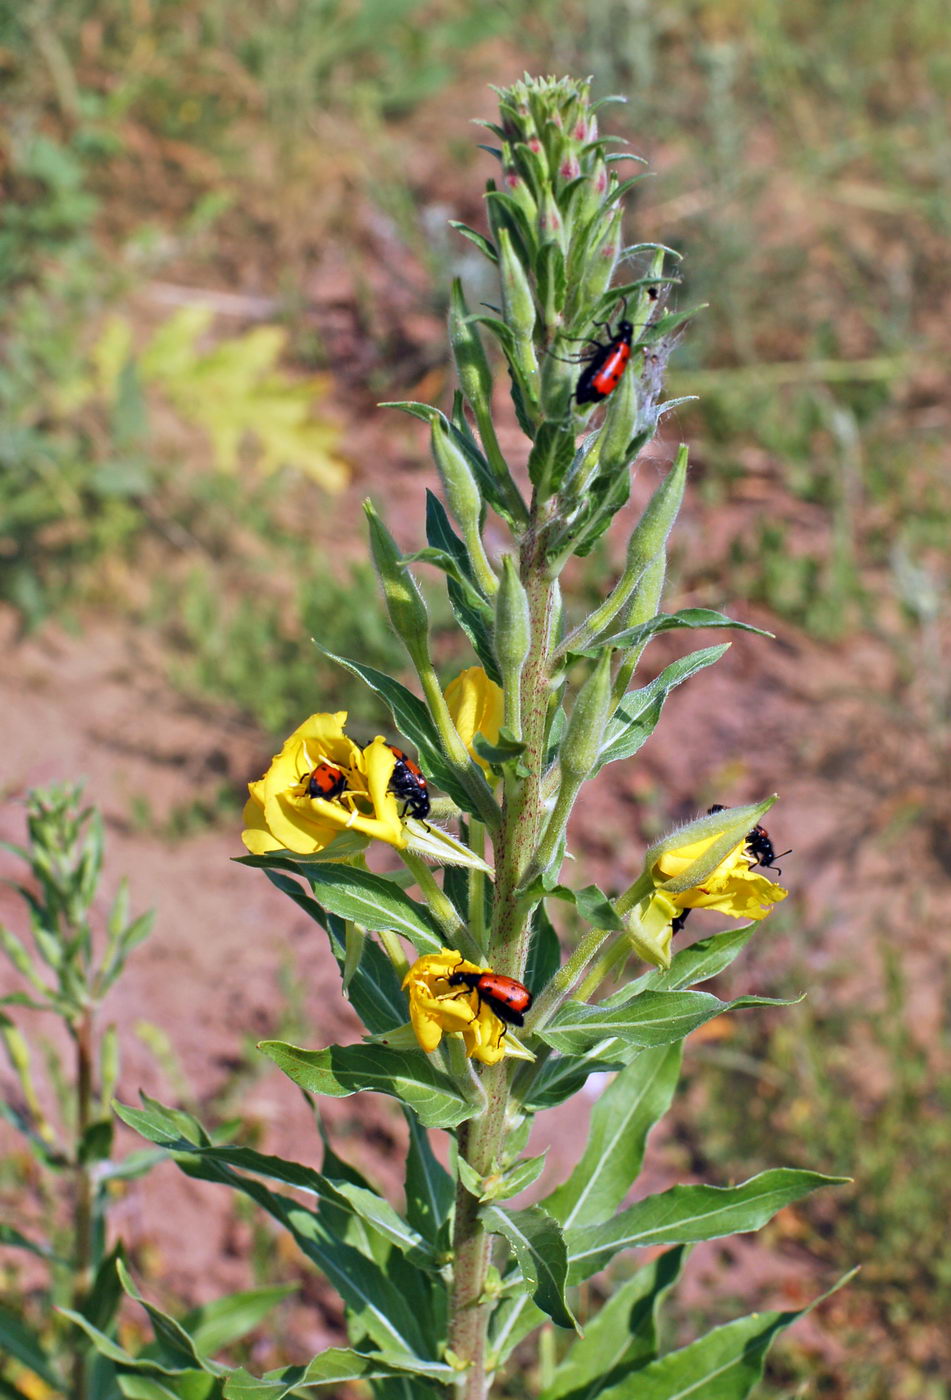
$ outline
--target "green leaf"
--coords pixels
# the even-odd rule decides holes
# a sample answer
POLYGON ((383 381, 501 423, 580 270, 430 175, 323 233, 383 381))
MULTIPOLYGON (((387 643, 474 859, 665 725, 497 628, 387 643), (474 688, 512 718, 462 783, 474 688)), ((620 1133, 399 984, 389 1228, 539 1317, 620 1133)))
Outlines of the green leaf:
POLYGON ((489 1330, 489 1351, 501 1363, 508 1357, 521 1341, 546 1320, 546 1315, 536 1306, 526 1291, 510 1297, 503 1297, 496 1306, 491 1316, 489 1330))
POLYGON ((561 962, 561 951, 557 933, 548 916, 543 904, 539 904, 534 914, 531 940, 524 978, 524 983, 536 996, 546 987, 559 969, 561 962))
POLYGON ((598 657, 606 646, 616 649, 637 649, 643 646, 656 635, 669 630, 711 628, 729 628, 772 638, 772 633, 748 624, 732 619, 717 611, 701 608, 684 609, 672 614, 659 614, 647 622, 601 639, 571 654, 598 657))
POLYGON ((731 928, 694 943, 676 955, 669 970, 653 969, 600 1004, 605 1005, 628 1000, 632 990, 639 992, 643 990, 673 991, 683 989, 717 976, 727 968, 743 950, 759 928, 759 924, 754 922, 737 928, 731 928))
POLYGON ((455 1185, 452 1178, 437 1160, 433 1152, 426 1129, 422 1127, 414 1113, 404 1108, 409 1131, 405 1179, 406 1213, 409 1223, 436 1247, 448 1240, 448 1227, 455 1194, 455 1185))
POLYGON ((219 1400, 222 1395, 221 1380, 204 1372, 196 1370, 184 1370, 172 1375, 145 1374, 141 1369, 134 1372, 120 1372, 114 1379, 126 1400, 219 1400))
POLYGON ((589 1056, 570 1057, 552 1056, 543 1062, 523 1094, 522 1102, 527 1111, 536 1112, 555 1106, 576 1094, 591 1074, 622 1069, 633 1057, 629 1047, 624 1047, 614 1037, 607 1042, 614 1054, 602 1053, 600 1048, 589 1056))
POLYGON ((599 1400, 699 1400, 703 1397, 713 1397, 717 1400, 744 1400, 762 1378, 767 1350, 774 1338, 847 1282, 851 1273, 825 1294, 804 1308, 795 1311, 755 1313, 715 1329, 693 1343, 650 1362, 628 1379, 601 1392, 599 1400))
POLYGON ((545 1211, 537 1206, 518 1211, 505 1211, 491 1204, 480 1211, 480 1216, 488 1232, 504 1236, 513 1249, 522 1275, 531 1290, 534 1303, 558 1325, 567 1328, 578 1328, 565 1296, 567 1269, 567 1254, 564 1237, 556 1221, 545 1211))
POLYGON ((657 724, 667 697, 671 691, 698 672, 719 660, 729 648, 730 643, 699 650, 670 664, 647 686, 629 692, 623 697, 606 729, 602 748, 592 776, 607 763, 629 758, 643 745, 653 732, 657 724))
MULTIPOLYGON (((145 1373, 151 1376, 174 1377, 195 1375, 194 1368, 151 1354, 151 1350, 134 1356, 92 1324, 81 1314, 65 1307, 61 1307, 56 1310, 77 1325, 91 1341, 99 1354, 116 1365, 145 1373)), ((177 1391, 168 1392, 174 1395, 177 1391)))
POLYGON ((583 919, 594 927, 614 931, 619 931, 624 927, 610 900, 598 886, 593 884, 576 891, 567 886, 558 884, 549 891, 550 895, 574 905, 583 919))
MULTIPOLYGON (((379 931, 389 930, 405 936, 420 954, 440 951, 443 945, 441 934, 425 906, 413 900, 391 881, 372 872, 344 864, 328 863, 317 866, 308 866, 291 854, 279 853, 280 868, 290 865, 309 879, 320 904, 338 917, 355 922, 370 930, 379 931)), ((267 869, 277 861, 270 855, 238 857, 237 862, 267 869)))
POLYGON ((455 562, 456 574, 478 594, 478 584, 473 570, 469 553, 463 541, 455 531, 446 511, 438 497, 427 488, 426 503, 426 531, 428 544, 433 548, 446 554, 455 562))
POLYGON ((390 1366, 367 1355, 343 1348, 330 1348, 317 1356, 307 1365, 288 1366, 268 1373, 262 1378, 254 1377, 242 1368, 237 1369, 225 1382, 224 1393, 226 1400, 281 1400, 301 1389, 311 1386, 338 1385, 351 1380, 367 1380, 401 1374, 390 1366))
MULTIPOLYGON (((343 1241, 322 1216, 287 1196, 273 1192, 256 1179, 238 1174, 228 1162, 272 1161, 271 1171, 282 1170, 299 1185, 317 1176, 301 1165, 263 1157, 249 1149, 212 1147, 205 1134, 192 1123, 183 1144, 187 1150, 176 1159, 187 1175, 226 1185, 250 1197, 287 1229, 304 1254, 325 1274, 354 1315, 354 1325, 362 1328, 379 1347, 386 1347, 388 1356, 401 1355, 403 1365, 430 1364, 419 1360, 425 1351, 422 1328, 427 1319, 418 1317, 378 1263, 343 1241), (200 1136, 205 1141, 197 1153, 192 1143, 200 1136)), ((168 1142, 172 1151, 181 1151, 182 1138, 176 1124, 182 1116, 149 1099, 147 1114, 116 1105, 119 1116, 154 1140, 168 1142)))
POLYGON ((679 1246, 657 1257, 622 1283, 593 1318, 586 1322, 584 1336, 574 1341, 539 1400, 597 1400, 609 1387, 655 1358, 657 1351, 657 1312, 662 1301, 679 1277, 686 1255, 686 1246, 679 1246))
POLYGON ((450 1128, 472 1116, 473 1107, 461 1094, 449 1077, 437 1070, 423 1052, 399 1052, 380 1045, 331 1046, 324 1050, 310 1051, 275 1041, 265 1041, 258 1046, 295 1082, 312 1093, 340 1097, 363 1091, 380 1092, 397 1098, 415 1111, 424 1126, 450 1128))
POLYGON ((761 1005, 785 1006, 793 1003, 781 999, 745 997, 724 1003, 710 993, 685 991, 644 991, 621 1005, 592 1007, 575 1001, 567 1002, 549 1023, 536 1032, 539 1038, 561 1052, 577 1056, 590 1051, 602 1041, 615 1038, 623 1045, 646 1047, 664 1045, 683 1038, 710 1019, 731 1010, 761 1005))
POLYGON ((585 1279, 606 1266, 618 1251, 634 1247, 689 1243, 758 1230, 779 1210, 822 1186, 846 1184, 847 1179, 787 1168, 767 1170, 737 1186, 678 1185, 643 1200, 600 1225, 567 1231, 569 1278, 573 1283, 585 1279))
POLYGON ((462 810, 472 811, 472 802, 462 785, 456 780, 453 770, 444 758, 437 730, 424 703, 399 682, 378 670, 337 655, 324 648, 315 639, 315 644, 322 654, 365 682, 370 689, 377 693, 389 708, 398 730, 414 744, 418 751, 421 765, 429 778, 447 793, 462 810))
MULTIPOLYGON (((359 963, 346 985, 346 995, 368 1030, 374 1034, 383 1034, 403 1024, 406 1016, 406 998, 392 964, 378 944, 371 940, 364 940, 359 963)), ((312 918, 327 934, 335 957, 343 976, 347 957, 346 922, 330 913, 305 892, 298 881, 268 868, 266 877, 312 918)))
POLYGON ((9 1309, 0 1304, 0 1349, 5 1351, 51 1386, 56 1393, 65 1394, 67 1388, 59 1376, 38 1335, 9 1309))
POLYGON ((509 730, 502 728, 495 743, 490 743, 480 734, 476 734, 473 745, 480 757, 490 764, 501 767, 505 763, 515 761, 525 750, 526 744, 515 738, 509 730))
POLYGON ((501 686, 501 677, 496 659, 492 640, 494 619, 494 614, 487 605, 475 606, 453 578, 447 578, 447 591, 456 620, 468 638, 483 668, 490 679, 501 686))
POLYGON ((671 1044, 646 1051, 617 1075, 596 1102, 592 1111, 587 1148, 568 1180, 541 1203, 567 1228, 586 1225, 603 1220, 617 1207, 640 1172, 648 1131, 669 1108, 680 1072, 681 1044, 671 1044))
POLYGON ((244 1290, 215 1300, 196 1309, 185 1318, 183 1325, 190 1332, 197 1347, 207 1353, 212 1354, 224 1348, 255 1328, 280 1301, 295 1291, 296 1284, 286 1284, 244 1290))
POLYGON ((485 1202, 493 1202, 514 1197, 537 1180, 545 1166, 547 1149, 542 1154, 518 1160, 504 1171, 487 1177, 482 1184, 482 1189, 479 1199, 485 1202))
POLYGON ((192 1367, 217 1375, 226 1374, 227 1368, 212 1361, 201 1352, 196 1343, 180 1323, 143 1297, 121 1259, 116 1259, 116 1271, 123 1289, 130 1298, 139 1303, 148 1314, 161 1355, 173 1365, 186 1368, 192 1367))
POLYGON ((574 434, 569 431, 565 423, 544 421, 539 428, 528 461, 528 470, 530 479, 544 497, 557 491, 575 456, 575 445, 574 434))
POLYGON ((462 222, 454 220, 449 220, 449 226, 457 231, 477 246, 485 255, 493 263, 498 263, 498 254, 493 244, 483 235, 462 222))
POLYGON ((20 1248, 48 1260, 56 1259, 57 1257, 49 1245, 31 1240, 14 1227, 4 1223, 0 1223, 0 1245, 4 1246, 20 1248))
POLYGON ((121 1296, 121 1285, 117 1270, 117 1264, 120 1259, 124 1259, 124 1249, 120 1240, 102 1260, 95 1274, 92 1286, 81 1310, 93 1325, 101 1329, 107 1329, 114 1318, 121 1296))

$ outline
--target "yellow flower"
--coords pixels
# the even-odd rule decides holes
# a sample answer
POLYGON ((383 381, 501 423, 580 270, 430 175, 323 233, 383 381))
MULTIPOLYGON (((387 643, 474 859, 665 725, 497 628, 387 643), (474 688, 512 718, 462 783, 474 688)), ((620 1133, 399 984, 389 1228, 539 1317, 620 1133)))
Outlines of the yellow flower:
POLYGON ((789 892, 752 869, 754 862, 744 837, 704 879, 702 884, 680 891, 664 890, 664 881, 675 880, 703 856, 717 838, 715 834, 694 841, 682 847, 667 849, 658 856, 652 868, 652 876, 662 892, 680 910, 695 908, 714 909, 735 918, 759 920, 766 916, 771 906, 785 898, 789 892))
POLYGON ((419 1045, 427 1053, 432 1053, 439 1045, 444 1032, 457 1032, 463 1035, 467 1056, 488 1065, 496 1064, 505 1056, 508 1048, 504 1041, 506 1025, 474 991, 464 987, 450 986, 449 977, 456 972, 480 973, 490 971, 462 958, 458 951, 444 948, 437 954, 423 955, 411 966, 402 984, 409 994, 410 1020, 419 1045))
POLYGON ((401 820, 398 799, 388 789, 396 759, 385 739, 379 735, 363 751, 343 733, 347 712, 311 715, 287 740, 262 778, 249 784, 250 796, 244 811, 243 843, 254 855, 282 849, 301 854, 313 854, 326 848, 345 830, 401 848, 408 844, 408 837, 401 820), (348 786, 339 796, 329 798, 308 796, 309 776, 322 761, 341 769, 348 786))
POLYGON ((457 731, 472 757, 492 779, 489 766, 474 750, 473 741, 476 734, 481 733, 489 743, 497 743, 503 719, 503 693, 500 687, 487 676, 483 668, 475 666, 463 671, 453 679, 445 689, 445 699, 457 731))

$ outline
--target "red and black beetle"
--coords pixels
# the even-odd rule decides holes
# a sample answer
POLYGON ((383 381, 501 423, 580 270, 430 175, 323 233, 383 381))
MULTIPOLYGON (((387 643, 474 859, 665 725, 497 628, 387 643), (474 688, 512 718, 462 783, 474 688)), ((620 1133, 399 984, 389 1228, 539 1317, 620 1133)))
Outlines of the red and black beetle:
MULTIPOLYGON (((782 874, 781 870, 775 863, 778 858, 791 853, 791 849, 777 855, 772 841, 766 828, 757 823, 746 836, 746 848, 754 864, 766 869, 775 869, 778 875, 782 874)), ((713 814, 727 809, 723 804, 715 804, 708 809, 708 814, 713 814)))
POLYGON ((447 980, 450 986, 464 986, 476 992, 481 1001, 485 1002, 499 1019, 511 1025, 522 1026, 524 1022, 524 1015, 532 1005, 533 997, 528 988, 515 979, 486 971, 466 972, 458 971, 451 974, 447 980))
POLYGON ((347 779, 341 770, 328 762, 324 761, 315 767, 309 776, 307 791, 307 797, 329 799, 340 796, 348 787, 347 779))
POLYGON ((601 402, 613 392, 619 384, 631 358, 633 335, 633 323, 622 318, 613 333, 609 323, 605 325, 609 338, 607 342, 594 342, 586 367, 580 376, 575 391, 575 398, 579 405, 601 402))
POLYGON ((396 746, 392 744, 388 746, 397 759, 388 787, 404 804, 402 816, 408 811, 415 818, 424 821, 430 811, 430 800, 427 781, 417 763, 396 746))

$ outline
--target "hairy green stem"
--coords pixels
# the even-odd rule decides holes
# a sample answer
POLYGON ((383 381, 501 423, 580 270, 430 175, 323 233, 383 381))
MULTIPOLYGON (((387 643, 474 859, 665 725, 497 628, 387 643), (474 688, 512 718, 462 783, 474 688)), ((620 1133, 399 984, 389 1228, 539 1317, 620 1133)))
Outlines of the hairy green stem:
MULTIPOLYGON (((525 875, 535 859, 543 816, 542 785, 548 707, 554 592, 536 532, 531 528, 522 540, 521 575, 528 598, 531 642, 521 678, 522 737, 526 747, 522 757, 528 776, 507 778, 495 849, 496 891, 488 953, 489 965, 508 976, 522 977, 527 957, 532 902, 520 892, 525 875)), ((454 1259, 449 1347, 457 1359, 468 1364, 456 1385, 456 1400, 486 1400, 490 1381, 486 1371, 486 1337, 490 1308, 484 1297, 490 1254, 489 1238, 478 1219, 478 1203, 460 1183, 457 1194, 453 1249, 454 1259)), ((482 1178, 492 1171, 504 1145, 513 1066, 505 1060, 483 1070, 482 1081, 488 1099, 484 1114, 466 1124, 459 1138, 460 1152, 482 1178)))

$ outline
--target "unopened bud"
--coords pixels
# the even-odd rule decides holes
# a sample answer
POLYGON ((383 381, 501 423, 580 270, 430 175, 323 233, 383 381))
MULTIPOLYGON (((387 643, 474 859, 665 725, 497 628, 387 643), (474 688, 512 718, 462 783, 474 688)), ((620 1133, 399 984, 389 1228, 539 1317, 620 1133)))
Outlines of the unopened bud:
POLYGON ((465 534, 473 527, 478 530, 483 507, 481 495, 477 482, 465 454, 455 441, 442 416, 433 414, 431 430, 431 447, 433 456, 443 484, 450 509, 465 534))
POLYGON ((599 475, 612 477, 617 473, 626 472, 630 464, 629 445, 637 424, 639 408, 639 400, 637 378, 628 370, 624 372, 617 388, 611 393, 603 427, 599 435, 598 445, 599 475))
POLYGON ((363 503, 369 526, 371 550, 380 580, 389 617, 394 628, 406 647, 415 664, 428 663, 428 615, 424 600, 410 571, 402 562, 401 555, 396 543, 370 501, 363 503))
POLYGON ((580 690, 571 713, 560 756, 560 766, 564 777, 577 784, 585 780, 597 762, 604 739, 604 732, 612 707, 611 650, 603 652, 590 676, 580 690))
POLYGON ((487 357, 477 327, 468 321, 469 312, 459 279, 455 279, 452 286, 449 315, 449 336, 461 388, 465 397, 477 414, 488 413, 491 404, 492 376, 487 357))
POLYGON ((687 470, 688 451, 686 445, 681 445, 674 463, 668 475, 654 493, 629 541, 625 574, 633 581, 640 577, 650 562, 665 550, 668 537, 678 514, 683 497, 687 470))
POLYGON ((536 321, 536 309, 529 279, 521 262, 513 248, 509 230, 503 227, 499 229, 498 241, 499 263, 504 317, 506 322, 520 340, 531 341, 536 321))
POLYGON ((505 555, 502 561, 502 576, 496 597, 495 652, 505 685, 516 687, 529 650, 531 637, 531 625, 528 599, 513 556, 505 555))

